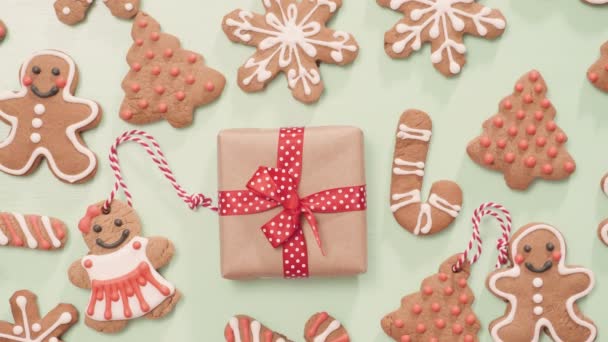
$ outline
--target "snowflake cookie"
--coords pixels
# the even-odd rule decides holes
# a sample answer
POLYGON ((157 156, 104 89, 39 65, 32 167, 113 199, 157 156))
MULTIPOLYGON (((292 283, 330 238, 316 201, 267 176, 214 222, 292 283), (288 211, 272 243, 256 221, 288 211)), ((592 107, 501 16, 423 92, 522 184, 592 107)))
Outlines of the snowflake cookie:
POLYGON ((60 337, 78 321, 78 312, 75 307, 69 304, 60 304, 43 318, 40 317, 36 295, 29 291, 23 290, 15 293, 10 300, 11 309, 14 321, 14 324, 2 321, 0 323, 0 341, 29 342, 60 342, 60 337))
POLYGON ((257 51, 238 71, 238 83, 243 90, 249 92, 260 91, 282 71, 286 74, 289 88, 296 99, 305 103, 313 103, 319 100, 324 88, 318 66, 320 62, 343 65, 353 62, 357 56, 359 48, 355 40, 349 33, 331 30, 325 26, 326 22, 337 12, 343 0, 262 0, 266 11, 264 15, 242 10, 234 10, 223 19, 223 29, 230 40, 257 47, 257 51))
POLYGON ((467 49, 463 43, 464 34, 468 34, 491 39, 496 38, 502 34, 506 26, 505 18, 500 11, 489 8, 476 3, 476 0, 377 0, 378 5, 402 12, 405 16, 392 29, 385 34, 385 51, 391 58, 408 58, 412 52, 420 50, 423 43, 431 42, 431 60, 438 71, 449 77, 459 73, 466 61, 465 54, 467 49))

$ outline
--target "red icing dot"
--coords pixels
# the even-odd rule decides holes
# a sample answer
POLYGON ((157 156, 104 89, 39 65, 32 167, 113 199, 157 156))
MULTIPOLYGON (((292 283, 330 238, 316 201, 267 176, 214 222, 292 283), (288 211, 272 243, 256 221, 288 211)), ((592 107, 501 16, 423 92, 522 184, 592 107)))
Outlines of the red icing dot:
POLYGON ((465 321, 467 325, 473 325, 475 324, 477 320, 475 316, 476 315, 470 314, 466 317, 465 321))
POLYGON ((145 99, 140 99, 142 100, 138 101, 138 107, 142 109, 146 109, 147 108, 149 104, 145 99))
POLYGON ((132 66, 132 70, 136 72, 139 72, 142 68, 141 64, 136 62, 132 66))
POLYGON ((461 309, 457 306, 453 306, 450 311, 453 316, 459 316, 461 312, 461 309))
POLYGON ((93 265, 92 261, 87 259, 86 261, 85 259, 84 266, 87 268, 91 268, 93 265))
POLYGON ((435 321, 435 325, 438 329, 442 329, 445 328, 446 324, 444 320, 442 319, 436 319, 435 321))
POLYGON ((419 304, 415 304, 412 308, 412 311, 413 313, 418 315, 419 314, 422 312, 422 308, 419 304))
POLYGON ((607 63, 604 67, 604 70, 607 71, 608 71, 608 65, 607 63))
POLYGON ((467 285, 467 280, 464 278, 462 278, 458 280, 458 286, 461 288, 465 288, 467 285))
POLYGON ((464 328, 459 324, 455 323, 452 327, 452 332, 457 335, 459 335, 463 333, 464 328))
POLYGON ((511 126, 510 128, 509 126, 508 133, 509 135, 514 137, 515 136, 518 134, 518 130, 516 126, 511 126))
POLYGON ((148 22, 144 20, 140 20, 138 23, 138 25, 140 28, 144 28, 147 27, 148 23, 148 22))
POLYGON ((516 114, 516 118, 520 120, 523 120, 525 117, 525 111, 521 110, 519 110, 516 114))
POLYGON ((411 339, 409 335, 403 335, 402 337, 401 335, 400 342, 411 342, 411 339))
POLYGON ((171 67, 170 74, 171 76, 176 77, 180 74, 180 72, 179 68, 175 67, 173 67, 172 69, 171 67))
POLYGON ((196 62, 198 58, 195 54, 190 54, 187 59, 189 63, 193 64, 196 63, 196 62))
POLYGON ((552 259, 556 262, 560 261, 561 259, 561 253, 558 251, 556 251, 552 253, 552 259))
POLYGON ((145 57, 148 59, 153 59, 155 56, 154 52, 150 50, 145 53, 145 57))
POLYGON ((535 126, 531 124, 532 125, 529 125, 526 129, 526 133, 529 135, 535 135, 537 130, 536 131, 536 126, 535 126))
POLYGON ((404 327, 404 323, 403 320, 398 319, 394 321, 394 325, 398 328, 402 328, 404 327))
POLYGON ((505 154, 504 159, 505 162, 509 163, 509 164, 514 162, 516 157, 514 153, 509 152, 505 154))
POLYGON ((555 138, 556 142, 560 143, 561 144, 567 141, 567 138, 565 134, 560 132, 560 133, 557 134, 555 138))
POLYGON ((133 244, 133 248, 136 250, 139 250, 141 247, 141 243, 139 241, 135 241, 133 244))
POLYGON ((474 342, 474 337, 471 335, 465 335, 464 340, 466 342, 474 342))
POLYGON ((160 34, 157 32, 152 32, 150 35, 150 39, 153 41, 158 41, 160 38, 160 34))
POLYGON ((540 84, 536 84, 534 88, 534 91, 537 93, 541 93, 543 90, 543 86, 540 84))
POLYGON ((67 84, 66 78, 60 77, 56 79, 55 84, 58 88, 64 88, 67 84))
POLYGON ((161 71, 161 68, 158 66, 154 66, 151 71, 152 75, 156 76, 160 75, 161 71))
POLYGON ((191 85, 195 83, 195 77, 192 75, 188 75, 187 77, 186 75, 185 82, 190 85, 191 85))
POLYGON ((142 46, 144 42, 142 39, 137 39, 136 38, 135 43, 137 46, 142 46))
POLYGON ((178 91, 175 95, 175 96, 177 100, 182 101, 184 100, 186 96, 184 92, 180 91, 178 91))
POLYGON ((536 71, 531 71, 529 74, 529 80, 533 82, 536 82, 539 78, 539 73, 536 71))
POLYGON ((546 124, 546 128, 547 130, 552 132, 556 130, 557 126, 555 122, 553 121, 548 121, 546 124))
POLYGON ((545 109, 547 109, 551 106, 551 102, 547 99, 543 99, 541 102, 541 107, 545 109))
POLYGON ((546 138, 541 136, 536 138, 536 145, 539 147, 544 147, 546 145, 547 141, 547 139, 546 138))
POLYGON ((517 92, 521 92, 525 89, 524 88, 523 84, 519 83, 517 83, 515 87, 515 89, 517 92))
POLYGON ((447 274, 443 273, 439 273, 438 276, 438 277, 441 282, 445 282, 448 278, 447 274))
POLYGON ((512 104, 509 100, 505 100, 503 103, 503 108, 507 110, 513 109, 512 108, 512 104))
POLYGON ((537 121, 542 121, 544 117, 544 113, 541 111, 536 111, 534 116, 537 121))
POLYGON ((440 304, 435 302, 436 303, 432 303, 431 308, 432 311, 434 312, 438 312, 442 309, 441 308, 440 304))
POLYGON ((516 255, 515 259, 515 263, 520 265, 521 264, 524 262, 524 258, 523 256, 518 254, 519 255, 516 255))
POLYGON ((544 164, 542 168, 542 172, 547 175, 549 175, 553 173, 553 168, 551 164, 544 164))
POLYGON ((589 72, 587 75, 588 79, 591 83, 596 83, 599 79, 599 75, 597 73, 593 72, 589 72))
POLYGON ((429 340, 429 342, 439 342, 438 338, 434 337, 431 337, 429 340))
POLYGON ((29 76, 25 76, 23 80, 23 84, 26 86, 30 86, 33 82, 32 78, 29 76))
POLYGON ((155 86, 154 90, 158 95, 162 95, 165 91, 165 89, 162 85, 159 85, 155 86))
POLYGON ((423 293, 428 296, 432 295, 433 293, 433 289, 429 286, 425 286, 423 289, 423 293))
POLYGON ((120 113, 120 117, 125 120, 130 120, 133 116, 133 112, 127 109, 120 113))
POLYGON ((537 162, 535 157, 533 156, 529 156, 529 157, 525 159, 525 163, 526 167, 531 168, 535 167, 537 162))
POLYGON ((493 155, 489 153, 486 153, 484 156, 483 162, 488 165, 489 165, 493 164, 495 160, 493 155))
POLYGON ((168 58, 172 57, 174 53, 172 49, 169 48, 164 51, 164 56, 168 58))
POLYGON ((491 146, 491 140, 487 137, 485 136, 480 139, 480 143, 482 147, 487 148, 491 146))
POLYGON ((508 142, 504 139, 500 139, 497 141, 497 145, 500 149, 504 149, 506 147, 507 143, 508 142))
POLYGON ((527 150, 529 146, 529 144, 527 140, 525 139, 523 139, 519 141, 518 144, 519 149, 523 150, 527 150))
POLYGON ((547 155, 552 158, 554 158, 558 155, 558 151, 556 147, 550 147, 547 152, 547 155))
POLYGON ((493 122, 494 126, 498 128, 502 128, 504 124, 504 120, 500 117, 495 117, 493 120, 493 122))
POLYGON ((467 303, 469 299, 467 295, 465 294, 461 294, 459 297, 459 301, 461 304, 465 304, 467 303))
POLYGON ((448 286, 444 288, 444 294, 448 296, 452 295, 454 291, 452 287, 448 286))
POLYGON ((420 334, 422 334, 426 332, 426 326, 424 324, 420 323, 418 324, 417 324, 416 328, 416 332, 420 334))
POLYGON ((569 161, 564 163, 564 170, 568 173, 572 173, 574 172, 576 167, 574 163, 569 161))
POLYGON ((161 113, 166 113, 168 111, 168 107, 167 104, 163 103, 160 103, 158 106, 158 111, 161 113))
POLYGON ((5 27, 1 26, 0 27, 0 39, 4 38, 6 35, 6 31, 5 27))
POLYGON ((135 83, 131 85, 131 90, 136 93, 140 91, 141 89, 140 85, 136 83, 135 83))
POLYGON ((531 95, 529 94, 525 94, 527 95, 524 95, 523 99, 525 103, 529 104, 533 102, 533 99, 531 95))
POLYGON ((205 88, 208 92, 213 92, 215 89, 215 85, 210 81, 206 83, 205 88))

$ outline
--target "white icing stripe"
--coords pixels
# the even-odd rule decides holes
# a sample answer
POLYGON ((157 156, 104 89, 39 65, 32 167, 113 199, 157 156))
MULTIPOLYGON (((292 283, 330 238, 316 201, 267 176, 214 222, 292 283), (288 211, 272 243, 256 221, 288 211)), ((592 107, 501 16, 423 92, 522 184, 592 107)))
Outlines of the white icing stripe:
MULTIPOLYGON (((7 236, 3 233, 2 229, 0 229, 0 245, 4 246, 8 244, 9 242, 9 240, 7 236)), ((5 228, 8 229, 8 228, 9 227, 5 228)))
MULTIPOLYGON (((564 239, 561 233, 554 227, 544 224, 538 224, 527 229, 526 232, 518 236, 512 243, 511 251, 517 251, 519 244, 523 238, 533 232, 540 230, 547 230, 557 237, 562 255, 557 267, 559 274, 566 275, 577 273, 582 273, 587 275, 590 280, 589 286, 583 291, 570 297, 566 301, 566 307, 569 317, 577 324, 589 329, 590 335, 586 342, 594 341, 597 335, 597 330, 594 325, 580 318, 576 313, 574 309, 574 305, 577 300, 589 294, 595 285, 595 278, 593 274, 590 270, 580 267, 574 267, 570 268, 565 266, 566 252, 566 247, 564 239)), ((504 342, 498 335, 498 331, 513 322, 518 308, 518 302, 517 297, 513 294, 504 292, 498 289, 496 285, 498 280, 506 277, 515 278, 521 274, 521 269, 519 265, 515 263, 512 268, 501 272, 496 273, 490 277, 488 284, 491 291, 502 298, 506 299, 510 305, 510 311, 506 318, 496 323, 491 330, 491 336, 495 342, 504 342)), ((554 341, 558 342, 563 341, 557 334, 551 321, 542 316, 536 323, 534 336, 532 342, 538 342, 543 328, 546 328, 554 341)))
POLYGON ((260 339, 261 325, 259 322, 254 320, 254 321, 251 322, 250 327, 253 338, 253 342, 260 342, 260 339))
POLYGON ((421 195, 420 190, 415 189, 409 192, 401 194, 392 194, 392 201, 398 201, 402 199, 407 199, 391 206, 391 211, 394 212, 398 211, 398 210, 411 204, 418 203, 421 201, 421 195))
MULTIPOLYGON (((94 122, 98 116, 100 111, 98 105, 93 101, 76 97, 70 93, 75 76, 76 70, 76 66, 73 60, 65 54, 58 51, 50 50, 45 50, 32 55, 23 65, 21 69, 20 80, 23 80, 27 71, 27 67, 34 58, 43 55, 50 55, 63 59, 69 66, 69 72, 66 85, 63 90, 62 95, 65 101, 73 103, 87 105, 91 110, 91 115, 83 121, 74 124, 68 127, 65 132, 66 135, 77 151, 85 155, 89 161, 88 167, 81 173, 72 175, 63 173, 58 167, 52 154, 46 147, 37 147, 32 153, 29 160, 23 168, 19 169, 12 169, 0 164, 0 171, 13 175, 21 176, 25 174, 32 169, 33 165, 40 156, 44 156, 53 172, 58 178, 70 183, 74 183, 83 179, 90 175, 97 166, 97 161, 93 152, 87 148, 80 142, 76 132, 94 122)), ((0 148, 4 148, 13 142, 18 128, 18 121, 17 117, 11 116, 0 110, 0 117, 7 121, 12 128, 7 139, 0 143, 0 148)), ((0 95, 0 101, 25 97, 28 92, 28 88, 22 85, 21 90, 17 92, 7 92, 0 95)))
POLYGON ((425 164, 424 162, 411 162, 400 159, 401 158, 396 158, 394 162, 396 166, 404 166, 416 168, 418 170, 406 170, 402 168, 396 167, 392 170, 395 175, 416 175, 422 177, 426 173, 424 172, 425 164))
POLYGON ((29 248, 34 249, 38 247, 38 243, 34 237, 31 233, 24 217, 22 214, 14 213, 12 213, 18 223, 18 224, 24 235, 29 248))
POLYGON ((332 333, 337 330, 341 327, 341 323, 339 321, 335 320, 331 322, 323 333, 314 338, 313 342, 325 342, 331 333, 332 333))
POLYGON ((229 325, 230 327, 233 331, 235 339, 235 342, 241 342, 241 339, 239 325, 238 319, 236 317, 232 317, 229 321, 229 325))
POLYGON ((459 215, 461 208, 459 205, 453 205, 443 198, 439 196, 432 192, 428 201, 429 204, 437 209, 442 211, 455 218, 459 215))
POLYGON ((52 228, 52 225, 50 220, 48 216, 43 216, 42 218, 41 216, 41 221, 46 232, 50 239, 52 244, 55 248, 59 248, 61 246, 61 242, 56 236, 52 228))
POLYGON ((433 133, 429 130, 417 129, 408 127, 406 124, 399 124, 399 131, 396 137, 403 139, 411 139, 418 140, 426 142, 429 142, 432 134, 433 133))
POLYGON ((427 203, 422 203, 420 209, 416 227, 415 226, 414 233, 415 235, 424 234, 428 234, 432 227, 432 223, 431 206, 427 203), (422 226, 422 224, 424 221, 426 225, 422 226))

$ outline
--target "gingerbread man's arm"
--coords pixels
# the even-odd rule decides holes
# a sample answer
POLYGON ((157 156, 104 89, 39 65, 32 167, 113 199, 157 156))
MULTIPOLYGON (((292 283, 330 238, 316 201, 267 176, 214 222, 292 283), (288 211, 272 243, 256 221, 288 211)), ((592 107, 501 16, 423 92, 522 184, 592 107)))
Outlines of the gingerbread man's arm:
POLYGON ((91 284, 90 279, 87 272, 81 263, 81 260, 76 260, 70 267, 68 271, 68 275, 71 282, 76 286, 83 289, 91 289, 91 284))
MULTIPOLYGON (((492 280, 494 280, 494 285, 495 289, 504 293, 511 294, 515 293, 519 286, 518 278, 506 274, 511 270, 509 269, 507 270, 500 270, 493 273, 488 278, 487 284, 490 289, 495 292, 492 288, 492 280)), ((494 293, 498 296, 500 294, 494 293)))
POLYGON ((98 123, 101 118, 101 109, 98 104, 93 102, 93 108, 85 104, 79 103, 66 103, 63 108, 61 115, 68 123, 72 124, 84 121, 88 119, 95 111, 97 114, 96 116, 87 127, 93 127, 98 123))
POLYGON ((175 247, 171 241, 165 238, 159 237, 151 237, 148 244, 147 249, 147 256, 155 269, 161 268, 165 266, 169 263, 173 256, 175 251, 175 247))
MULTIPOLYGON (((21 100, 20 98, 11 98, 7 99, 0 99, 0 109, 4 114, 5 115, 13 117, 18 117, 23 110, 21 100)), ((1 98, 2 94, 0 94, 1 98)))
POLYGON ((586 290, 590 287, 592 280, 593 275, 588 274, 584 272, 577 272, 571 274, 562 276, 559 283, 563 283, 564 288, 569 290, 568 292, 578 293, 582 292, 586 290))

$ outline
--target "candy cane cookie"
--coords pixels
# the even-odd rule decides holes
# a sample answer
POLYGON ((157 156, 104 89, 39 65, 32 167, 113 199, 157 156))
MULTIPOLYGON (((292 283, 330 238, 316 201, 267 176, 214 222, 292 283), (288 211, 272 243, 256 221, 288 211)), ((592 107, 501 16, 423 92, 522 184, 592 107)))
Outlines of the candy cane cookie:
POLYGON ((0 212, 0 246, 29 248, 29 249, 52 250, 63 248, 67 239, 67 230, 65 224, 57 219, 46 216, 32 215, 24 215, 16 213, 12 213, 0 212))
POLYGON ((224 333, 226 342, 243 342, 247 341, 262 342, 293 342, 284 336, 271 330, 253 318, 245 315, 238 315, 231 318, 225 328, 224 333))
POLYGON ((339 321, 335 319, 325 312, 321 312, 313 315, 308 321, 305 326, 305 342, 349 342, 350 340, 348 333, 339 321))
POLYGON ((422 203, 421 190, 425 173, 426 162, 432 133, 432 123, 430 117, 424 112, 417 110, 408 110, 402 114, 397 128, 392 173, 390 207, 397 222, 407 230, 416 235, 426 235, 438 233, 448 227, 459 214, 463 200, 462 190, 457 184, 451 181, 444 180, 433 183, 427 202, 422 203))

